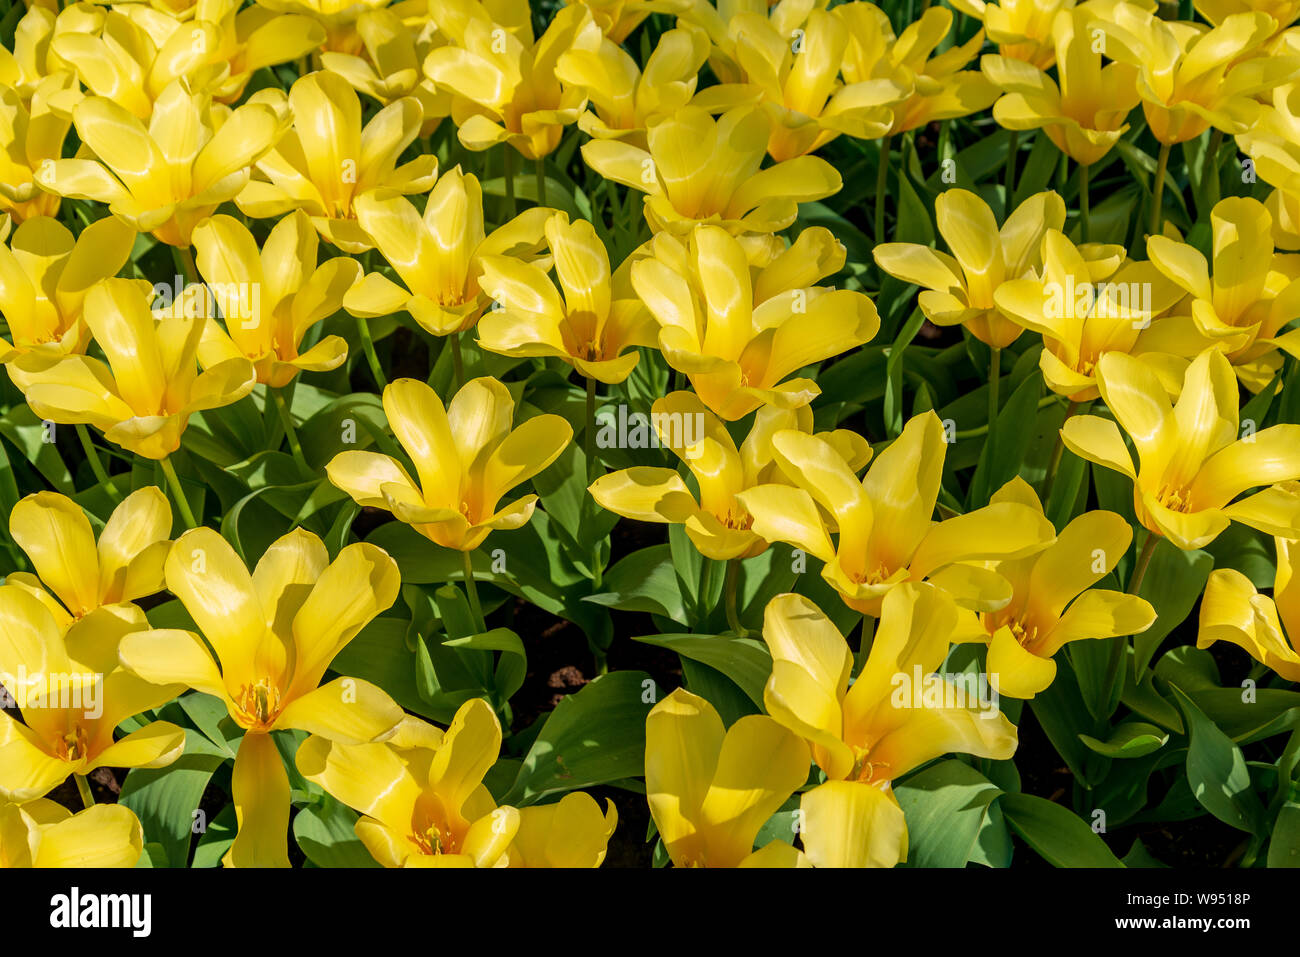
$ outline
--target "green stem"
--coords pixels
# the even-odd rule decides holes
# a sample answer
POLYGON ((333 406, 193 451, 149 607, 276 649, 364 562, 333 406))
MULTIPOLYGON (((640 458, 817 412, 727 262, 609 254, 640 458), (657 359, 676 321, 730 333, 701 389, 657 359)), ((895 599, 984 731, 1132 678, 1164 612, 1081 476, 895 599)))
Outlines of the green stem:
POLYGON ((1079 184, 1080 216, 1082 242, 1086 243, 1091 242, 1089 185, 1090 167, 1086 164, 1078 164, 1079 184))
POLYGON ((508 217, 513 218, 517 212, 517 207, 515 195, 514 172, 514 148, 508 144, 503 144, 503 175, 508 217))
POLYGON ((1150 217, 1149 235, 1160 235, 1163 219, 1162 207, 1165 178, 1171 151, 1171 145, 1167 143, 1162 143, 1159 152, 1157 166, 1153 188, 1153 199, 1150 217))
POLYGON ((1011 130, 1008 146, 1007 160, 1004 175, 1004 220, 1010 216, 1013 207, 1014 181, 1016 170, 1019 131, 1011 130))
POLYGON ((891 143, 891 136, 887 135, 881 139, 880 152, 880 157, 876 183, 875 200, 874 240, 877 245, 886 241, 884 234, 884 208, 891 143))
POLYGON ((745 637, 749 634, 740 621, 738 606, 738 585, 741 562, 739 558, 728 559, 724 589, 725 593, 726 615, 730 630, 738 637, 745 637))
POLYGON ((365 355, 373 378, 381 393, 388 384, 380 365, 372 338, 368 327, 367 320, 360 316, 355 316, 355 322, 365 355))
POLYGON ((289 445, 292 456, 295 460, 305 467, 308 465, 301 447, 291 415, 292 414, 281 389, 271 389, 272 397, 284 430, 286 439, 289 445))
POLYGON ((461 551, 465 589, 478 634, 486 631, 486 625, 477 591, 470 553, 466 551, 461 551))
POLYGON ((1220 198, 1220 184, 1218 162, 1218 157, 1224 137, 1223 131, 1215 127, 1212 131, 1204 159, 1202 171, 1202 187, 1206 195, 1208 208, 1206 212, 1210 211, 1220 198))
POLYGON ((459 332, 452 332, 449 336, 452 354, 453 372, 453 392, 459 392, 465 381, 462 349, 459 332))
POLYGON ((174 264, 186 280, 187 284, 200 283, 201 281, 190 247, 183 247, 171 246, 174 264))
MULTIPOLYGON (((1039 500, 1046 506, 1050 495, 1059 466, 1063 456, 1064 446, 1063 438, 1060 430, 1058 430, 1052 454, 1048 464, 1039 500)), ((1066 407, 1065 421, 1069 420, 1075 413, 1080 403, 1071 400, 1066 407)))
MULTIPOLYGON (((589 376, 586 380, 585 422, 583 444, 584 460, 586 471, 586 483, 588 487, 594 482, 597 469, 595 443, 596 379, 589 376)), ((600 541, 593 542, 591 566, 594 588, 598 589, 601 585, 603 574, 599 557, 600 541)), ((580 522, 585 525, 588 521, 594 501, 589 490, 583 499, 583 506, 580 517, 580 522)))
POLYGON ((198 528, 198 523, 185 496, 179 479, 169 458, 164 457, 160 462, 165 477, 182 519, 188 529, 198 528))
MULTIPOLYGON (((1119 679, 1123 660, 1130 643, 1130 637, 1126 635, 1112 638, 1103 687, 1108 690, 1110 702, 1116 700, 1114 693, 1115 684, 1119 679)), ((1130 577, 1126 591, 1133 596, 1137 594, 1159 538, 1145 529, 1145 538, 1130 577)), ((1099 732, 1105 730, 1099 722, 1099 732)), ((1109 720, 1110 711, 1104 717, 1109 720)))
POLYGON ((84 807, 88 809, 94 807, 96 803, 90 788, 86 777, 81 774, 74 774, 74 776, 79 794, 83 803, 84 807))
POLYGON ((1159 539, 1159 537, 1144 528, 1145 534, 1144 542, 1130 576, 1128 585, 1126 590, 1128 594, 1137 595, 1159 539))
POLYGON ((999 409, 1000 363, 1001 348, 997 347, 990 347, 989 383, 988 404, 988 422, 990 429, 997 418, 999 409))
POLYGON ((701 571, 695 617, 695 627, 700 628, 704 621, 709 615, 710 607, 709 603, 712 590, 712 584, 715 577, 714 571, 715 561, 707 557, 701 556, 701 571))
POLYGON ((544 157, 539 157, 536 161, 536 178, 538 198, 538 206, 545 206, 547 203, 547 186, 544 157))
MULTIPOLYGON (((986 423, 967 430, 961 430, 954 433, 954 439, 959 441, 979 437, 987 434, 990 426, 986 423)), ((1056 403, 1059 399, 1054 393, 1039 399, 1036 408, 1042 410, 1056 403)), ((883 441, 879 447, 883 452, 883 447, 887 447, 891 439, 883 441)))
POLYGON ((85 454, 98 484, 103 484, 114 499, 120 498, 120 491, 108 473, 100 458, 87 429, 84 424, 76 424, 75 429, 85 454))

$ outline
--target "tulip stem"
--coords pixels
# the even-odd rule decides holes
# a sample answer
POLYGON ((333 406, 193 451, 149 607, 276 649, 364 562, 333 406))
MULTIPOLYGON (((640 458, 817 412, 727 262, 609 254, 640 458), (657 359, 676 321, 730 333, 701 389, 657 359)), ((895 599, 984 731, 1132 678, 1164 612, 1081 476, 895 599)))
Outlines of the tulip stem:
POLYGON ((536 161, 536 178, 538 197, 537 204, 544 207, 547 203, 547 182, 546 178, 544 157, 538 157, 536 161))
POLYGON ((732 632, 738 637, 746 637, 750 634, 741 623, 738 610, 738 584, 741 562, 739 558, 728 559, 724 589, 726 602, 726 613, 728 624, 732 632))
POLYGON ((517 207, 515 195, 514 172, 514 161, 513 148, 508 144, 503 144, 503 170, 504 188, 507 205, 507 214, 511 219, 517 214, 517 207))
POLYGON ((1089 182, 1090 176, 1090 167, 1086 164, 1078 164, 1079 184, 1080 220, 1082 242, 1086 243, 1091 242, 1089 182))
POLYGON ((1162 204, 1166 173, 1170 156, 1171 145, 1167 143, 1162 143, 1159 152, 1157 166, 1153 188, 1153 199, 1150 217, 1149 235, 1159 235, 1162 228, 1162 204))
POLYGON ((369 331, 366 319, 358 315, 355 320, 362 346, 373 378, 378 388, 381 392, 387 387, 387 381, 380 365, 372 338, 369 331))
MULTIPOLYGON (((596 383, 595 377, 587 376, 586 382, 585 421, 583 444, 584 461, 588 491, 595 480, 596 465, 595 440, 596 383)), ((601 585, 603 574, 599 557, 599 539, 596 538, 592 550, 591 568, 593 580, 593 587, 598 589, 601 585)), ((586 526, 594 500, 589 490, 584 498, 579 523, 586 526)))
POLYGON ((1145 529, 1145 537, 1143 545, 1139 553, 1128 583, 1127 592, 1132 595, 1137 595, 1158 541, 1159 537, 1153 534, 1149 529, 1145 529))
MULTIPOLYGON (((1056 439, 1051 457, 1048 464, 1040 496, 1041 503, 1046 507, 1063 454, 1064 446, 1061 430, 1058 429, 1056 439)), ((1069 401, 1066 410, 1064 421, 1068 421, 1074 414, 1081 404, 1075 401, 1069 401)))
POLYGON ((1004 175, 1004 220, 1009 217, 1013 207, 1014 184, 1018 146, 1018 139, 1019 131, 1011 129, 1008 144, 1007 160, 1004 175))
POLYGON ((290 409, 281 389, 271 389, 273 401, 279 415, 292 456, 296 461, 306 467, 307 463, 292 420, 290 409))
POLYGON ((874 226, 874 240, 877 245, 885 242, 884 229, 884 207, 887 184, 889 160, 891 147, 891 135, 886 135, 881 139, 879 164, 877 174, 875 197, 874 226))
POLYGON ((463 573, 466 593, 478 633, 486 632, 486 625, 477 591, 470 553, 462 550, 463 573))
POLYGON ((459 331, 453 332, 449 335, 452 356, 453 370, 453 390, 458 393, 465 382, 462 350, 459 331))
POLYGON ((188 284, 196 284, 201 282, 192 252, 188 246, 182 247, 172 246, 172 253, 175 266, 183 276, 188 284))
POLYGON ((1220 152, 1224 136, 1223 131, 1217 128, 1213 128, 1203 161, 1202 176, 1202 188, 1207 200, 1207 213, 1217 203, 1220 197, 1220 186, 1219 171, 1217 159, 1220 152))
POLYGON ((182 518, 188 529, 198 528, 198 523, 186 498, 179 479, 169 458, 165 457, 159 461, 171 492, 182 518))
POLYGON ((74 774, 74 776, 79 794, 85 808, 89 809, 95 806, 95 800, 86 777, 81 774, 74 774))
MULTIPOLYGON (((1159 538, 1145 528, 1145 538, 1130 576, 1128 586, 1126 590, 1128 594, 1137 595, 1159 538)), ((1112 696, 1109 700, 1114 700, 1113 690, 1118 679, 1125 654, 1129 646, 1129 635, 1113 637, 1107 664, 1105 682, 1102 687, 1112 696)), ((1111 715, 1107 712, 1106 719, 1111 715)))
POLYGON ((104 485, 111 496, 117 500, 120 496, 120 492, 116 484, 106 470, 92 441, 85 424, 76 424, 75 429, 85 454, 98 484, 104 485))
POLYGON ((1001 364, 1001 347, 990 347, 989 383, 988 406, 988 424, 991 431, 996 421, 999 409, 1000 368, 1001 364))

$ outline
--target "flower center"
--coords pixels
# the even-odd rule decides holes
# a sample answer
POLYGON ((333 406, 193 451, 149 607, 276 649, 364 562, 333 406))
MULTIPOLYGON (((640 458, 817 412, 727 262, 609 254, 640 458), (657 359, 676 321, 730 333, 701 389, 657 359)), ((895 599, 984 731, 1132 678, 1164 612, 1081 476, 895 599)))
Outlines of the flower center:
POLYGON ((252 685, 246 685, 241 688, 238 704, 243 714, 259 727, 268 726, 278 714, 280 709, 281 695, 280 690, 264 677, 252 685))
POLYGON ((79 723, 62 737, 58 743, 59 757, 68 762, 77 762, 88 756, 88 748, 84 729, 79 723))

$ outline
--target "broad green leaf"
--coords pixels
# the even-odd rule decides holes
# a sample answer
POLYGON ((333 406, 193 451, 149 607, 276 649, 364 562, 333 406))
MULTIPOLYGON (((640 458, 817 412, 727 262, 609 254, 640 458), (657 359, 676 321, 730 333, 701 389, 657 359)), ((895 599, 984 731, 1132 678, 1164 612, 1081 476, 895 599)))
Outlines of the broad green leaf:
POLYGON ((1264 810, 1252 787, 1249 771, 1240 748, 1201 711, 1192 700, 1175 685, 1171 685, 1171 690, 1188 723, 1190 742, 1186 768, 1187 779, 1194 795, 1202 806, 1221 821, 1245 832, 1261 835, 1264 828, 1264 810))
POLYGON ((1004 794, 998 801, 1008 824, 1035 852, 1055 867, 1078 867, 1115 868, 1124 866, 1088 824, 1067 808, 1041 797, 1025 794, 1004 794))

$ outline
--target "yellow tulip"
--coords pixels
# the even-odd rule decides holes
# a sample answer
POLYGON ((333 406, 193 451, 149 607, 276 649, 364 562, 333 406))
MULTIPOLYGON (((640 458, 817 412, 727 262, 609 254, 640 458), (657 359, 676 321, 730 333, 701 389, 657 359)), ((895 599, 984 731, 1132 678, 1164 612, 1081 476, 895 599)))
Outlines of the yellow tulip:
POLYGON ((1274 87, 1271 104, 1264 106, 1255 126, 1235 137, 1239 148, 1251 158, 1259 178, 1275 188, 1264 202, 1272 218, 1275 244, 1280 248, 1290 250, 1300 249, 1300 82, 1274 87))
MULTIPOLYGON (((649 247, 650 255, 633 263, 630 274, 633 287, 659 325, 658 345, 670 367, 684 373, 704 404, 722 419, 734 422, 765 403, 788 409, 806 405, 820 392, 811 378, 785 379, 794 372, 870 341, 880 327, 876 307, 862 293, 806 285, 834 271, 833 264, 843 262, 843 249, 824 231, 806 230, 792 246, 753 274, 744 244, 719 226, 698 226, 682 240, 660 233, 649 247)), ((808 156, 783 165, 822 161, 808 156)))
POLYGON ((1066 421, 1060 433, 1066 446, 1079 456, 1128 476, 1134 483, 1134 507, 1138 519, 1151 533, 1166 537, 1180 549, 1199 549, 1213 540, 1233 521, 1282 537, 1300 537, 1300 486, 1290 481, 1300 477, 1300 425, 1279 425, 1240 437, 1237 383, 1227 359, 1213 347, 1198 355, 1187 369, 1181 392, 1173 405, 1156 372, 1139 359, 1115 352, 1103 354, 1096 368, 1101 396, 1116 419, 1076 415, 1066 421), (1139 460, 1136 468, 1119 430, 1121 426, 1133 441, 1139 460), (1263 490, 1234 502, 1241 493, 1260 485, 1263 490))
POLYGON ((364 626, 393 603, 401 585, 396 563, 378 547, 362 543, 346 546, 332 563, 321 539, 299 528, 272 543, 251 574, 230 545, 214 530, 199 527, 180 536, 164 565, 167 589, 177 596, 203 636, 171 628, 128 634, 117 650, 123 666, 149 683, 182 685, 216 697, 224 703, 231 719, 245 730, 236 757, 231 786, 240 829, 224 862, 231 866, 287 866, 288 777, 270 731, 295 728, 345 743, 367 743, 390 735, 402 718, 402 711, 381 689, 364 680, 342 677, 322 686, 321 682, 333 659, 364 626))
POLYGON ((1261 48, 1273 34, 1277 23, 1265 13, 1245 12, 1226 17, 1221 24, 1211 29, 1197 23, 1165 21, 1129 3, 1117 3, 1109 19, 1097 19, 1096 26, 1107 33, 1107 55, 1138 69, 1137 86, 1149 127, 1159 143, 1167 145, 1188 141, 1212 126, 1230 135, 1245 132, 1253 125, 1261 108, 1252 97, 1292 78, 1300 63, 1294 56, 1262 56, 1261 48))
POLYGON ((1209 576, 1200 608, 1197 648, 1209 648, 1215 641, 1224 640, 1240 646, 1254 659, 1270 668, 1287 681, 1300 682, 1300 648, 1295 644, 1300 631, 1300 590, 1293 579, 1298 556, 1296 541, 1276 537, 1277 569, 1272 598, 1259 594, 1249 578, 1234 569, 1224 568, 1214 570, 1209 576))
POLYGON ((808 866, 803 854, 779 838, 755 852, 753 844, 760 828, 808 778, 808 746, 767 715, 745 715, 727 730, 712 704, 680 687, 654 706, 646 721, 645 791, 653 819, 669 857, 676 867, 785 867, 808 866))
POLYGON ((193 235, 198 267, 225 320, 224 331, 214 320, 207 325, 197 355, 204 368, 211 368, 232 358, 245 358, 253 363, 259 381, 277 389, 288 384, 301 371, 328 371, 341 365, 347 357, 347 344, 341 337, 329 335, 301 354, 299 347, 308 329, 340 310, 347 292, 361 279, 361 264, 349 257, 337 257, 317 266, 318 239, 307 213, 297 209, 276 223, 259 252, 256 240, 241 222, 224 214, 213 217, 196 226, 193 235))
POLYGON ((129 494, 112 512, 97 541, 85 513, 73 500, 54 492, 39 492, 21 499, 13 508, 9 521, 10 536, 29 558, 37 574, 9 573, 4 584, 21 587, 42 600, 62 629, 104 607, 133 602, 163 590, 163 564, 171 546, 172 511, 163 493, 152 485, 129 494), (51 600, 45 588, 59 600, 51 600))
POLYGON ((1041 278, 1008 279, 996 288, 993 299, 1001 314, 1042 336, 1044 346, 1038 362, 1048 388, 1076 404, 1097 398, 1096 363, 1105 352, 1144 353, 1144 331, 1170 320, 1151 321, 1174 306, 1183 296, 1182 290, 1163 276, 1153 263, 1128 260, 1123 247, 1092 244, 1076 246, 1058 229, 1049 229, 1043 239, 1041 278))
POLYGON ((344 307, 356 317, 379 317, 406 310, 427 332, 444 337, 473 327, 490 301, 480 286, 485 258, 502 255, 528 260, 536 258, 544 245, 544 224, 554 211, 540 207, 532 207, 489 234, 485 234, 480 180, 456 167, 443 174, 431 192, 422 216, 411 202, 393 191, 379 190, 358 196, 355 206, 357 221, 396 272, 404 287, 377 272, 370 273, 344 297, 344 307))
POLYGON ((385 6, 388 0, 258 0, 258 5, 278 13, 299 14, 314 20, 325 30, 324 50, 352 54, 358 53, 364 43, 358 32, 357 21, 365 12, 385 6))
POLYGON ((128 259, 135 235, 131 227, 111 216, 88 225, 76 239, 64 225, 49 217, 41 216, 23 220, 14 232, 8 246, 0 246, 0 311, 6 320, 12 343, 0 338, 0 363, 31 352, 50 359, 85 351, 91 333, 81 316, 88 290, 99 280, 114 276, 128 259))
POLYGON ((529 23, 515 33, 495 21, 484 7, 466 0, 445 0, 429 12, 453 44, 430 51, 424 62, 424 71, 439 87, 453 92, 452 116, 457 125, 460 143, 468 149, 478 152, 505 142, 526 158, 535 160, 549 155, 558 146, 564 126, 574 123, 586 104, 581 90, 563 85, 556 73, 556 63, 564 53, 574 49, 597 50, 603 38, 589 11, 581 5, 561 7, 542 36, 534 41, 529 23))
POLYGON ((848 84, 840 83, 838 76, 849 40, 841 20, 827 11, 814 9, 799 27, 796 43, 763 13, 737 12, 729 22, 732 55, 737 58, 741 81, 710 87, 697 97, 694 104, 715 111, 746 103, 760 103, 772 124, 766 151, 778 163, 810 153, 842 134, 870 140, 888 133, 894 121, 890 107, 902 102, 913 90, 892 78, 880 78, 848 84))
POLYGON ((295 81, 288 96, 294 126, 256 164, 259 177, 248 182, 234 200, 242 212, 253 218, 275 218, 295 208, 305 209, 322 238, 346 252, 357 255, 374 244, 356 219, 355 200, 367 191, 383 187, 405 194, 426 192, 437 176, 437 156, 423 154, 398 167, 399 157, 418 134, 423 121, 421 105, 415 97, 403 97, 382 108, 363 126, 360 99, 346 80, 334 73, 314 72, 295 81))
POLYGON ((75 90, 76 82, 71 73, 61 72, 44 79, 34 91, 29 102, 25 102, 20 92, 12 87, 0 85, 0 212, 7 212, 20 221, 31 218, 56 215, 60 206, 60 197, 41 188, 34 175, 44 164, 61 158, 67 133, 72 124, 69 116, 54 105, 62 98, 75 90))
POLYGON ((1211 345, 1226 354, 1241 382, 1254 393, 1267 386, 1283 363, 1279 351, 1300 356, 1300 330, 1280 331, 1300 313, 1300 265, 1294 256, 1274 255, 1272 218, 1263 204, 1251 198, 1235 197, 1218 202, 1212 210, 1213 270, 1198 249, 1164 236, 1148 237, 1148 254, 1155 267, 1190 297, 1190 321, 1181 323, 1182 338, 1192 355, 1211 345))
POLYGON ((1300 16, 1300 0, 1195 0, 1195 10, 1213 25, 1220 25, 1230 16, 1240 13, 1257 11, 1267 14, 1275 21, 1277 33, 1281 33, 1293 24, 1300 16))
POLYGON ((607 800, 604 813, 594 798, 584 792, 568 792, 556 803, 526 807, 519 810, 519 827, 509 851, 510 866, 534 868, 598 868, 605 859, 608 842, 617 825, 618 815, 613 802, 607 800))
POLYGON ((557 357, 575 368, 583 376, 609 384, 623 382, 640 359, 636 346, 654 346, 658 327, 631 288, 628 263, 611 275, 607 250, 591 223, 583 219, 570 223, 567 214, 560 212, 546 220, 545 233, 563 298, 541 267, 508 256, 492 255, 481 257, 482 273, 479 282, 484 293, 499 305, 478 321, 478 344, 485 350, 513 357, 557 357))
POLYGON ((708 54, 707 36, 700 30, 689 27, 679 27, 664 33, 647 59, 643 72, 634 59, 613 40, 605 38, 596 49, 575 48, 564 52, 557 61, 555 71, 562 84, 583 91, 588 98, 588 110, 579 116, 577 122, 581 130, 596 139, 625 140, 638 147, 646 148, 646 126, 674 113, 689 102, 695 93, 699 72, 708 54))
POLYGON ((822 199, 838 191, 843 183, 838 172, 822 159, 805 155, 760 170, 771 131, 771 122, 760 108, 749 106, 729 110, 716 120, 698 106, 687 106, 649 126, 647 133, 648 151, 619 140, 592 140, 581 147, 585 163, 599 175, 644 193, 644 214, 652 231, 668 230, 681 235, 701 224, 717 225, 732 233, 773 233, 791 226, 798 214, 798 204, 822 199))
POLYGON ((1136 66, 1115 61, 1103 67, 1090 31, 1096 28, 1094 17, 1084 7, 1057 13, 1052 29, 1057 82, 1033 65, 1012 57, 986 56, 981 60, 981 69, 1004 93, 993 106, 993 116, 1002 127, 1012 130, 1044 129, 1056 147, 1080 165, 1089 166, 1100 161, 1128 130, 1127 116, 1139 101, 1136 66))
MULTIPOLYGON (((759 408, 749 435, 738 449, 724 425, 690 392, 677 391, 653 403, 651 422, 659 438, 692 472, 700 489, 698 500, 675 469, 639 466, 603 475, 589 487, 595 501, 607 510, 638 521, 681 524, 701 555, 720 561, 757 555, 766 549, 769 543, 752 531, 752 518, 737 496, 742 492, 760 485, 790 485, 773 456, 771 440, 776 432, 789 429, 811 434, 814 419, 808 406, 784 411, 770 406, 759 408)), ((872 452, 864 439, 849 430, 817 433, 842 454, 850 470, 857 473, 868 461, 872 452)))
POLYGON ((376 860, 387 867, 507 867, 509 847, 520 829, 521 811, 509 806, 498 807, 482 780, 498 758, 502 737, 499 720, 485 700, 474 698, 461 705, 446 732, 411 717, 404 718, 393 737, 384 742, 355 744, 333 742, 313 734, 299 749, 296 762, 302 775, 363 815, 354 827, 357 836, 376 860))
POLYGON ((39 799, 28 803, 0 806, 0 868, 130 868, 135 866, 143 850, 143 829, 135 814, 123 804, 96 805, 74 814, 49 799, 39 799))
POLYGON ((423 74, 422 63, 428 53, 442 43, 436 26, 425 17, 417 31, 406 25, 393 7, 363 11, 357 21, 357 29, 364 45, 364 56, 335 52, 321 53, 322 68, 341 76, 355 88, 385 106, 403 97, 414 96, 419 102, 424 116, 419 136, 427 138, 450 112, 450 95, 438 88, 423 74))
POLYGON ((326 467, 329 480, 363 506, 385 509, 438 545, 467 552, 477 548, 493 529, 517 529, 529 521, 538 499, 531 493, 499 509, 499 501, 506 492, 547 468, 572 439, 572 427, 557 414, 536 415, 511 430, 514 402, 503 383, 486 377, 468 381, 445 408, 434 390, 419 380, 399 379, 385 389, 383 401, 389 424, 414 463, 419 480, 418 487, 401 464, 389 456, 360 450, 339 452, 326 467))
MULTIPOLYGON (((321 47, 326 42, 327 32, 314 18, 298 14, 276 12, 270 3, 260 3, 241 8, 240 0, 196 0, 189 25, 177 30, 164 49, 179 47, 180 41, 175 37, 186 38, 192 49, 200 42, 197 38, 204 30, 203 62, 210 73, 215 68, 217 73, 209 89, 220 103, 233 103, 241 98, 253 74, 262 69, 298 60, 321 47)), ((197 82, 202 84, 206 78, 200 73, 197 82)))
POLYGON ((151 313, 140 282, 110 278, 92 287, 85 300, 83 317, 108 362, 82 355, 68 355, 50 363, 28 356, 9 365, 10 378, 23 391, 32 410, 43 419, 62 424, 90 424, 103 431, 108 440, 148 459, 164 459, 179 447, 183 432, 192 413, 228 405, 247 395, 256 383, 256 374, 247 358, 230 358, 199 374, 197 355, 206 320, 180 315, 177 309, 157 320, 151 313))
POLYGON ((977 70, 962 69, 978 54, 985 40, 982 29, 962 46, 953 46, 934 56, 934 52, 951 30, 953 15, 944 7, 930 7, 896 38, 885 14, 871 3, 853 2, 835 7, 832 13, 840 19, 850 39, 841 69, 845 82, 851 84, 885 78, 892 79, 899 87, 912 91, 906 99, 890 108, 893 115, 889 136, 921 127, 935 121, 965 116, 987 109, 999 95, 997 87, 977 70))
POLYGON ((861 481, 850 469, 841 452, 821 438, 790 430, 776 433, 771 440, 775 459, 796 488, 768 485, 741 491, 737 497, 753 518, 753 532, 767 541, 784 541, 825 562, 822 574, 849 606, 865 614, 879 616, 882 599, 901 583, 929 579, 950 593, 963 606, 979 611, 994 611, 1006 605, 1012 597, 1011 585, 997 574, 972 564, 989 560, 1023 558, 1047 546, 1054 538, 1053 526, 1041 514, 1015 502, 999 502, 940 522, 933 519, 947 447, 942 423, 932 411, 911 418, 898 438, 876 457, 861 481))
POLYGON ((778 595, 766 606, 763 635, 774 662, 764 690, 764 705, 773 719, 809 743, 813 759, 829 780, 802 796, 804 851, 815 866, 891 867, 907 857, 906 821, 890 788, 892 782, 932 759, 954 751, 997 760, 1009 759, 1017 747, 1017 729, 994 706, 971 700, 970 690, 936 674, 947 656, 957 620, 957 607, 933 585, 905 584, 888 593, 868 656, 855 680, 849 681, 854 655, 834 624, 807 598, 793 594, 778 595))
POLYGON ((680 16, 688 12, 692 5, 692 0, 562 0, 566 4, 580 5, 588 9, 601 32, 614 44, 622 44, 630 33, 653 12, 680 16))
POLYGON ((125 719, 161 706, 185 689, 181 685, 148 683, 118 666, 118 653, 126 637, 149 627, 143 612, 131 604, 119 604, 74 622, 64 632, 47 605, 24 588, 0 585, 0 681, 14 698, 22 717, 22 724, 6 713, 0 720, 0 798, 17 803, 42 797, 73 774, 84 776, 99 767, 162 767, 174 761, 183 752, 185 731, 169 722, 155 721, 115 741, 114 731, 125 719))
POLYGON ((918 244, 888 243, 877 245, 873 253, 877 265, 892 276, 921 287, 917 302, 928 320, 938 326, 963 325, 974 336, 992 348, 1005 348, 1018 338, 1023 327, 999 308, 994 298, 1000 284, 1023 277, 1028 271, 1040 272, 1042 241, 1049 230, 1062 230, 1065 219, 1065 206, 1058 194, 1048 191, 1030 197, 1012 212, 1000 230, 991 208, 973 192, 954 188, 944 191, 935 202, 938 229, 953 254, 949 255, 918 244))
POLYGON ((1002 0, 996 3, 983 0, 953 0, 953 8, 981 22, 988 39, 998 45, 1000 56, 1025 62, 1041 70, 1046 70, 1056 62, 1056 52, 1053 40, 1053 23, 1058 12, 1075 9, 1075 0, 1002 0))
POLYGON ((192 227, 212 213, 219 204, 235 197, 248 181, 250 166, 271 147, 281 128, 276 112, 264 103, 249 103, 232 110, 211 104, 209 95, 187 92, 181 81, 174 81, 159 93, 147 127, 113 99, 95 96, 81 101, 72 113, 77 133, 97 159, 59 159, 43 165, 35 174, 38 185, 62 196, 106 203, 113 214, 140 232, 151 232, 161 241, 177 247, 189 246, 192 227))
MULTIPOLYGON (((51 41, 56 32, 57 8, 49 9, 32 4, 14 26, 14 33, 11 46, 0 46, 0 85, 14 88, 25 105, 30 103, 38 87, 60 72, 68 72, 72 68, 51 50, 51 41)), ((69 12, 65 11, 63 21, 65 29, 75 19, 85 19, 75 7, 69 12)))
MULTIPOLYGON (((991 563, 990 567, 1013 585, 1013 599, 1003 609, 975 616, 964 609, 960 613, 969 632, 958 637, 989 644, 985 670, 994 689, 1001 695, 1028 699, 1049 687, 1056 675, 1054 656, 1068 641, 1116 638, 1145 632, 1155 621, 1155 611, 1147 601, 1135 595, 1091 587, 1113 570, 1133 539, 1129 523, 1117 513, 1099 510, 1085 512, 1072 519, 1047 548, 1025 558, 991 563)), ((1042 504, 1032 488, 1018 476, 993 495, 991 502, 1017 502, 1042 514, 1042 504)))

